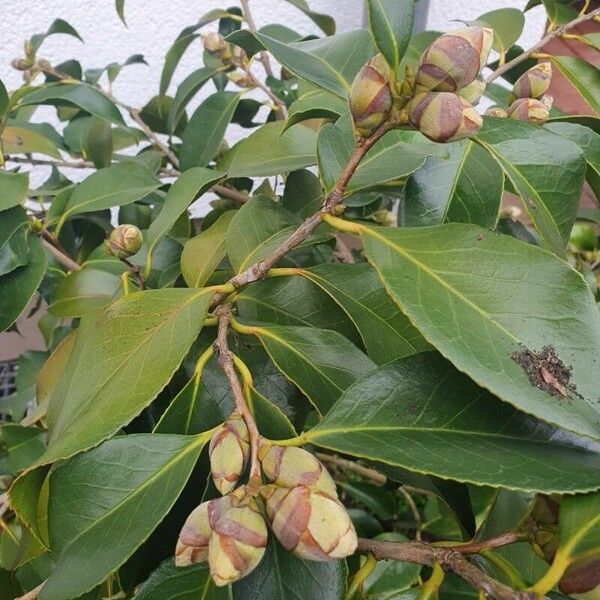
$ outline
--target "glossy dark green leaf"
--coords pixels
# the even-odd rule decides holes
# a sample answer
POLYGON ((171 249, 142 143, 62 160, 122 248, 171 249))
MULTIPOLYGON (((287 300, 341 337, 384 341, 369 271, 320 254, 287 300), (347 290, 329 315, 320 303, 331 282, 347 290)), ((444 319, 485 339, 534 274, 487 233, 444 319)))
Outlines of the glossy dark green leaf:
POLYGON ((182 174, 170 188, 164 200, 163 206, 159 214, 149 228, 146 237, 146 242, 148 247, 147 272, 149 272, 153 253, 157 245, 168 233, 175 224, 177 220, 197 197, 202 194, 211 186, 223 178, 224 174, 218 171, 207 169, 200 167, 195 167, 182 174))
POLYGON ((563 498, 560 504, 558 537, 559 541, 559 552, 564 556, 568 556, 570 561, 575 561, 578 557, 589 556, 600 552, 600 492, 586 495, 570 496, 563 498))
POLYGON ((4 84, 0 78, 0 119, 3 119, 6 114, 8 108, 9 102, 9 98, 8 93, 4 84))
POLYGON ((300 170, 290 173, 287 178, 282 201, 283 207, 293 214, 303 218, 307 218, 318 210, 321 206, 323 202, 323 191, 319 179, 311 172, 307 170, 300 170))
POLYGON ((487 117, 483 128, 476 137, 499 163, 516 194, 521 198, 524 208, 538 231, 545 247, 562 257, 575 218, 586 169, 585 159, 582 150, 574 143, 537 126, 509 119, 487 117))
POLYGON ((312 129, 300 124, 284 131, 285 123, 281 122, 265 124, 248 137, 240 142, 231 150, 232 156, 231 161, 227 169, 230 177, 251 177, 270 176, 297 170, 316 164, 317 133, 312 129))
POLYGON ((367 11, 369 26, 375 44, 394 72, 397 72, 400 61, 404 54, 409 43, 412 34, 415 4, 415 0, 367 0, 367 11))
POLYGON ((286 377, 295 383, 311 401, 320 414, 325 414, 344 390, 360 377, 374 369, 376 365, 355 346, 340 334, 333 331, 306 327, 269 325, 243 325, 242 333, 254 335, 258 337, 273 361, 286 377))
POLYGON ((183 30, 169 49, 166 55, 161 75, 159 90, 159 96, 165 95, 173 76, 175 70, 181 58, 191 43, 199 37, 199 34, 194 33, 197 27, 191 27, 183 30))
POLYGON ((378 368, 348 389, 318 425, 303 436, 305 441, 340 452, 419 472, 472 483, 527 491, 570 492, 598 489, 599 484, 596 473, 600 459, 600 451, 592 444, 587 448, 581 440, 555 430, 497 400, 437 354, 423 353, 378 368))
POLYGON ((181 257, 181 270, 188 287, 202 287, 214 271, 226 256, 225 236, 230 223, 235 214, 235 211, 226 211, 210 227, 191 239, 185 245, 181 257))
POLYGON ((359 331, 370 358, 377 364, 381 364, 428 349, 429 345, 419 332, 401 312, 388 295, 375 270, 366 263, 351 265, 332 264, 328 265, 319 265, 302 271, 302 275, 312 281, 330 295, 350 317, 359 331))
POLYGON ((13 476, 19 471, 26 468, 36 460, 44 452, 45 446, 45 435, 43 431, 35 427, 24 427, 17 424, 7 423, 0 426, 0 453, 6 453, 8 465, 10 466, 13 476))
POLYGON ((86 315, 81 321, 76 342, 67 365, 49 399, 48 423, 50 431, 49 447, 41 462, 45 463, 69 456, 96 445, 133 419, 158 393, 167 383, 179 365, 202 326, 210 300, 210 295, 190 289, 162 289, 133 293, 108 306, 96 314, 86 315))
POLYGON ((347 102, 338 96, 331 93, 320 88, 301 82, 299 86, 297 99, 290 105, 288 118, 286 128, 306 120, 320 118, 336 119, 349 111, 347 102))
POLYGON ((512 238, 466 224, 448 224, 434 227, 407 229, 364 228, 363 240, 367 257, 377 270, 388 292, 423 335, 430 342, 462 371, 509 403, 544 420, 580 434, 600 438, 600 411, 596 387, 589 377, 600 351, 600 315, 587 285, 579 274, 563 261, 539 248, 512 238), (541 368, 552 369, 544 360, 544 352, 556 353, 559 364, 573 371, 561 382, 554 385, 538 378, 541 368), (527 356, 532 356, 532 364, 528 364, 527 356))
POLYGON ((93 116, 91 119, 91 125, 84 140, 83 147, 87 156, 91 159, 97 169, 108 167, 111 162, 113 150, 113 140, 111 124, 106 121, 93 116))
POLYGON ((591 63, 580 58, 568 56, 550 57, 554 67, 567 79, 576 90, 581 97, 589 106, 594 114, 600 114, 600 69, 591 63))
POLYGON ((29 222, 25 210, 20 206, 14 206, 7 210, 3 211, 0 220, 0 277, 9 273, 19 267, 26 265, 29 259, 29 247, 28 240, 29 222))
POLYGON ((134 596, 134 600, 231 600, 228 588, 218 588, 213 584, 207 564, 196 564, 189 567, 176 567, 172 558, 161 563, 159 567, 153 571, 148 579, 139 587, 134 596))
POLYGON ((35 88, 21 98, 19 106, 24 106, 42 104, 49 104, 59 106, 75 106, 93 115, 119 125, 124 125, 124 121, 116 105, 97 89, 85 83, 56 83, 35 88))
POLYGON ((445 158, 429 157, 423 166, 412 175, 405 186, 405 194, 402 206, 402 223, 408 226, 434 225, 449 222, 463 222, 476 224, 491 229, 495 227, 502 199, 504 176, 502 169, 498 163, 486 150, 469 140, 447 145, 447 154, 445 158))
POLYGON ((284 0, 299 9, 315 23, 326 35, 331 36, 335 34, 336 28, 335 20, 329 15, 319 13, 311 10, 308 4, 305 0, 284 0))
POLYGON ((392 520, 397 516, 398 510, 398 504, 393 492, 375 484, 362 481, 338 481, 337 484, 340 489, 351 498, 360 503, 373 512, 376 517, 381 520, 392 520))
POLYGON ((110 302, 116 296, 121 284, 121 278, 110 272, 87 268, 70 273, 60 281, 54 293, 53 301, 49 308, 50 313, 62 317, 77 317, 94 312, 110 302))
POLYGON ((200 436, 130 435, 114 439, 89 452, 68 461, 54 470, 50 478, 49 513, 49 530, 51 547, 57 558, 56 565, 40 594, 40 600, 60 600, 77 597, 102 582, 107 575, 118 568, 152 532, 174 503, 184 486, 209 435, 200 436), (71 577, 74 568, 78 577, 71 577), (119 526, 126 521, 127 527, 119 526))
POLYGON ((83 41, 83 40, 75 28, 66 21, 60 18, 54 20, 48 29, 45 33, 37 34, 33 35, 30 40, 34 50, 37 51, 43 42, 48 36, 56 34, 66 34, 83 41))
POLYGON ((0 331, 4 331, 13 324, 25 309, 41 282, 46 269, 46 256, 42 245, 37 236, 30 234, 28 240, 29 252, 26 265, 15 269, 0 278, 0 288, 11 291, 8 294, 4 293, 0 295, 0 331))
POLYGON ((503 8, 487 12, 478 17, 474 23, 491 28, 494 32, 493 48, 500 53, 506 53, 507 50, 512 47, 522 34, 525 23, 525 18, 523 12, 517 8, 503 8))
POLYGON ((182 135, 182 144, 179 150, 180 167, 183 172, 191 167, 208 165, 219 149, 226 131, 241 97, 240 93, 232 92, 217 92, 206 99, 196 110, 190 119, 182 135))
POLYGON ((4 211, 15 206, 23 204, 26 198, 29 184, 28 174, 24 173, 12 173, 2 170, 0 173, 0 211, 4 211))

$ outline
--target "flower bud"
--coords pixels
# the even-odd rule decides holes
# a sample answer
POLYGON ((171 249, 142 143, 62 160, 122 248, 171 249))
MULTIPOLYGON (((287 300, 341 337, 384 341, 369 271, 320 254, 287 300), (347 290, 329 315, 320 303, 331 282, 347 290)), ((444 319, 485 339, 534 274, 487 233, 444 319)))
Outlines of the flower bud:
POLYGON ((248 429, 240 413, 235 413, 212 436, 209 447, 209 453, 212 477, 215 485, 221 494, 226 494, 233 490, 244 469, 250 451, 248 429))
POLYGON ((356 76, 351 86, 349 99, 350 109, 357 131, 361 136, 366 137, 382 124, 388 116, 392 106, 392 97, 389 82, 389 68, 381 56, 377 55, 364 66, 356 76))
POLYGON ((285 447, 273 445, 269 446, 263 445, 259 450, 259 456, 263 470, 267 478, 278 486, 289 488, 300 485, 324 492, 330 496, 337 497, 336 485, 331 476, 319 460, 311 453, 301 448, 291 446, 285 447))
POLYGON ((185 522, 180 532, 175 551, 175 563, 177 567, 182 567, 201 562, 205 562, 208 557, 208 546, 212 531, 209 522, 209 506, 212 502, 204 502, 194 509, 185 522))
POLYGON ((550 62, 543 62, 536 65, 528 70, 518 78, 513 87, 512 93, 515 98, 532 98, 537 99, 542 97, 547 91, 550 85, 552 73, 552 67, 550 62))
POLYGON ((14 58, 11 62, 11 66, 15 69, 20 71, 24 71, 30 68, 33 64, 31 60, 29 60, 21 58, 14 58))
POLYGON ((519 98, 508 108, 508 117, 515 120, 526 121, 535 124, 543 125, 549 117, 550 109, 544 101, 530 98, 519 98))
POLYGON ((261 493, 266 500, 267 513, 270 520, 274 534, 285 548, 301 558, 309 560, 323 561, 339 559, 353 554, 357 546, 357 536, 350 518, 345 508, 336 498, 318 490, 312 490, 305 486, 286 488, 270 485, 262 489, 261 493))
POLYGON ((246 497, 243 492, 239 494, 235 493, 220 499, 212 513, 209 505, 209 521, 213 532, 210 538, 208 552, 208 559, 211 575, 215 584, 219 586, 224 586, 240 579, 252 571, 259 563, 263 557, 267 543, 267 527, 256 502, 253 498, 246 497))
POLYGON ((492 44, 494 35, 491 29, 483 27, 469 27, 464 29, 448 33, 439 37, 426 49, 421 58, 417 75, 417 84, 426 90, 435 91, 457 91, 469 85, 477 76, 486 63, 492 44))
POLYGON ((113 229, 106 243, 108 251, 119 258, 127 258, 137 253, 141 248, 143 240, 142 232, 136 226, 129 224, 123 224, 113 229))
POLYGON ((480 79, 475 79, 472 83, 458 91, 459 95, 473 105, 477 104, 481 98, 486 88, 486 84, 480 79))
POLYGON ((236 85, 241 88, 253 88, 254 84, 251 78, 245 73, 238 71, 233 71, 226 74, 227 78, 236 85))
POLYGON ((485 111, 485 115, 488 116, 500 118, 504 118, 508 117, 508 113, 507 110, 501 107, 497 106, 494 106, 489 108, 485 111))
POLYGON ((447 92, 421 93, 415 97, 408 106, 410 122, 422 132, 426 137, 435 142, 445 142, 454 141, 472 136, 482 127, 482 119, 471 104, 456 94, 447 92))
POLYGON ((377 223, 384 226, 389 227, 393 227, 397 226, 397 221, 396 217, 392 211, 383 209, 376 211, 370 215, 370 218, 377 223))
POLYGON ((229 45, 221 34, 217 32, 211 32, 202 37, 205 50, 211 55, 224 61, 231 59, 232 55, 231 50, 229 45))
POLYGON ((561 579, 559 585, 559 589, 564 595, 581 594, 591 591, 600 586, 600 556, 592 556, 570 565, 561 579))

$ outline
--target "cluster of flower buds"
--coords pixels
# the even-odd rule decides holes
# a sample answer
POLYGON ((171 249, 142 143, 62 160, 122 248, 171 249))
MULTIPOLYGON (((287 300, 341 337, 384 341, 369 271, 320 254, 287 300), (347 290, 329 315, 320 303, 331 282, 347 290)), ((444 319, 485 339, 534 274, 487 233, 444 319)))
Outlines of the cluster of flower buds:
POLYGON ((208 561, 212 579, 217 586, 225 586, 238 580, 250 573, 261 561, 267 544, 267 528, 256 499, 246 492, 243 486, 228 495, 202 503, 189 515, 180 533, 175 552, 175 564, 180 567, 208 561))
POLYGON ((202 36, 202 42, 207 53, 224 62, 230 62, 232 58, 231 48, 229 44, 219 32, 211 32, 202 36))
POLYGON ((261 494, 266 502, 267 515, 274 533, 277 538, 286 549, 303 559, 321 561, 335 560, 348 556, 356 550, 357 536, 347 511, 338 498, 335 483, 323 465, 310 453, 300 448, 266 445, 261 447, 259 454, 265 475, 273 484, 261 488, 261 494))
POLYGON ((138 252, 141 248, 143 240, 143 235, 139 228, 130 224, 123 224, 114 228, 105 244, 107 251, 117 257, 123 259, 129 258, 138 252))

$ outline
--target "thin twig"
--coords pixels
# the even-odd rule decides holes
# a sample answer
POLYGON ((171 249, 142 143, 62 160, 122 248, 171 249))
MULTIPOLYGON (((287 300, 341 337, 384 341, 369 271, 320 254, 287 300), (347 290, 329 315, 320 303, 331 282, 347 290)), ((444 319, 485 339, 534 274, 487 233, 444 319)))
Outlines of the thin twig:
POLYGON ((476 589, 481 591, 488 597, 497 600, 534 600, 536 596, 530 592, 517 591, 490 577, 481 571, 461 554, 453 549, 437 548, 422 542, 395 542, 358 538, 358 552, 372 554, 378 559, 390 559, 430 566, 438 563, 444 568, 452 571, 476 589))
POLYGON ((261 438, 257 426, 245 400, 243 390, 236 371, 227 338, 231 316, 231 309, 229 305, 222 305, 215 311, 218 322, 217 339, 214 344, 218 364, 224 372, 229 382, 237 411, 242 415, 248 429, 251 449, 250 462, 250 479, 260 483, 260 464, 258 458, 258 449, 261 438))
POLYGON ((450 548, 462 554, 477 554, 485 550, 493 549, 523 541, 527 538, 527 534, 518 532, 510 532, 482 541, 453 544, 450 548))
POLYGON ((563 34, 570 29, 586 21, 591 20, 600 15, 600 7, 586 14, 584 14, 569 22, 556 28, 546 35, 535 45, 512 60, 500 66, 485 79, 485 83, 488 84, 500 76, 509 71, 522 62, 528 59, 534 53, 544 47, 547 43, 563 34))
POLYGON ((387 481, 387 477, 373 469, 369 468, 350 460, 342 458, 338 456, 319 452, 314 453, 320 461, 340 467, 340 468, 357 474, 364 478, 369 480, 376 485, 381 486, 385 485, 387 481))
POLYGON ((17 600, 36 600, 38 597, 40 593, 46 582, 47 581, 44 581, 36 587, 25 594, 22 596, 15 599, 17 600))
POLYGON ((46 230, 42 230, 39 234, 42 244, 56 259, 59 263, 69 271, 75 271, 81 269, 81 266, 69 256, 63 250, 58 247, 56 242, 46 230))
POLYGON ((400 486, 399 491, 402 495, 412 514, 415 525, 415 537, 417 541, 421 541, 421 536, 422 528, 423 524, 421 516, 417 507, 410 493, 406 490, 404 486, 400 486))
MULTIPOLYGON (((247 24, 249 29, 256 34, 257 28, 250 10, 248 0, 240 0, 242 8, 242 12, 247 24)), ((271 66, 269 57, 267 53, 263 51, 260 54, 260 59, 264 67, 265 71, 267 75, 273 77, 273 71, 271 66)))

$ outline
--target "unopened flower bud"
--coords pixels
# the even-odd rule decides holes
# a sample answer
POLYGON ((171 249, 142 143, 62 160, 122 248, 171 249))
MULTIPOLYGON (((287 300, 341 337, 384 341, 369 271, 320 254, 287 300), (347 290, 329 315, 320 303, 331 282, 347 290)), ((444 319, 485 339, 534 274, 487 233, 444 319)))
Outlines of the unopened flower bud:
POLYGON ((234 493, 221 499, 214 512, 209 508, 209 520, 212 531, 209 543, 208 559, 211 575, 215 584, 219 586, 224 586, 240 579, 252 571, 259 563, 263 557, 267 543, 267 528, 255 499, 234 493))
POLYGON ((182 567, 201 562, 205 562, 208 557, 208 546, 212 531, 209 522, 209 506, 212 502, 208 501, 201 504, 193 510, 185 522, 179 536, 175 552, 175 563, 177 567, 182 567))
POLYGON ((236 413, 218 429, 212 436, 209 447, 209 453, 212 477, 215 485, 221 494, 226 494, 233 490, 242 473, 248 458, 250 446, 248 429, 241 415, 236 413))
POLYGON ((431 92, 417 95, 408 105, 410 122, 432 141, 437 142, 448 142, 470 137, 479 131, 483 123, 481 117, 470 103, 456 94, 448 92, 431 92))
POLYGON ((470 104, 475 105, 478 103, 486 89, 486 85, 481 79, 475 79, 472 83, 458 91, 459 95, 470 103, 470 104))
POLYGON ((321 561, 340 559, 353 554, 357 546, 357 536, 350 518, 345 508, 338 499, 320 491, 301 486, 286 488, 271 485, 261 489, 261 494, 266 500, 267 513, 274 533, 284 547, 302 559, 321 561))
POLYGON ((421 58, 417 75, 417 84, 426 90, 435 91, 457 91, 469 85, 477 76, 486 63, 492 44, 494 35, 491 29, 483 27, 469 27, 464 29, 450 32, 439 37, 426 49, 421 58))
POLYGON ((239 71, 233 71, 226 74, 227 78, 233 83, 239 87, 244 88, 251 88, 255 86, 252 80, 247 74, 239 71))
POLYGON ((106 247, 110 253, 119 258, 127 258, 134 255, 140 250, 143 240, 142 232, 136 226, 129 224, 123 224, 113 229, 106 243, 106 247))
POLYGON ((576 562, 569 567, 561 579, 559 585, 559 589, 564 595, 583 594, 592 590, 600 586, 600 556, 593 556, 576 562))
POLYGON ((549 117, 550 109, 544 101, 530 98, 519 98, 512 104, 508 110, 508 115, 511 119, 530 122, 531 123, 540 125, 545 123, 549 117))
POLYGON ((233 61, 238 65, 243 67, 249 63, 248 58, 246 53, 244 49, 239 46, 233 46, 233 61))
POLYGON ((37 61, 37 65, 40 69, 41 70, 48 70, 52 69, 52 67, 51 63, 47 59, 39 58, 37 61))
POLYGON ((211 55, 224 61, 228 60, 232 58, 231 50, 229 45, 221 34, 216 32, 211 32, 202 37, 205 50, 211 55))
POLYGON ((536 65, 528 70, 518 78, 513 87, 512 93, 515 98, 533 98, 537 99, 542 97, 547 91, 550 85, 552 74, 552 67, 550 62, 543 62, 536 65))
POLYGON ((372 59, 358 72, 351 86, 349 98, 350 110, 358 133, 364 137, 368 136, 383 123, 388 116, 392 106, 392 96, 389 81, 389 68, 381 56, 377 55, 372 59))
POLYGON ((15 69, 20 71, 24 71, 28 69, 28 68, 32 66, 32 61, 26 59, 20 58, 14 58, 11 62, 11 66, 15 69))
POLYGON ((371 218, 377 223, 387 227, 394 227, 398 224, 395 216, 392 212, 388 210, 382 209, 372 213, 371 218))
POLYGON ((497 106, 494 106, 489 108, 485 111, 485 115, 488 116, 500 118, 504 118, 508 117, 508 113, 507 110, 501 107, 497 106))
POLYGON ((332 496, 337 497, 336 485, 331 476, 321 462, 311 453, 301 448, 291 446, 285 447, 273 445, 269 446, 263 445, 259 450, 259 456, 263 470, 267 478, 279 486, 290 488, 299 485, 322 491, 332 496))

